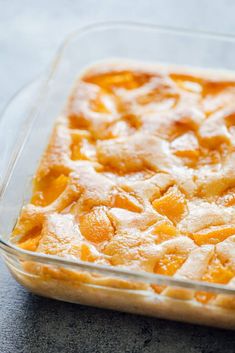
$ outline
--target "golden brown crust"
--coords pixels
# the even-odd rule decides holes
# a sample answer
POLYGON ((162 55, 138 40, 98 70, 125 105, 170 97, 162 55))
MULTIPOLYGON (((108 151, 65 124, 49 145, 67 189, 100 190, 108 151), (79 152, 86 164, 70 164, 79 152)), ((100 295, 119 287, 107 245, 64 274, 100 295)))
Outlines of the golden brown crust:
MULTIPOLYGON (((12 240, 25 249, 98 263, 173 276, 180 278, 227 284, 234 287, 235 259, 235 199, 234 195, 235 179, 235 78, 228 74, 157 65, 122 63, 99 64, 89 69, 80 77, 69 100, 63 116, 58 119, 48 145, 35 176, 33 197, 30 204, 24 207, 13 232, 12 240)), ((190 299, 194 297, 199 301, 229 306, 226 298, 161 287, 155 289, 165 295, 190 299)))

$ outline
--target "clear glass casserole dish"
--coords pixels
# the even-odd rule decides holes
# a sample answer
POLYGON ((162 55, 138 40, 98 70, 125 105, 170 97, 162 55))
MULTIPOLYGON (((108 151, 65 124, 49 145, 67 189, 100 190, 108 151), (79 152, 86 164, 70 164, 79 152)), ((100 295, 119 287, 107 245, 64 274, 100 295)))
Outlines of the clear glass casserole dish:
POLYGON ((118 23, 94 25, 80 30, 69 37, 58 53, 48 77, 40 84, 39 97, 31 104, 31 96, 23 95, 29 110, 24 111, 15 119, 15 114, 20 114, 14 106, 9 107, 2 118, 0 130, 2 149, 1 169, 2 179, 0 205, 1 209, 0 216, 1 237, 0 246, 2 255, 9 269, 17 281, 34 293, 61 300, 177 320, 211 325, 235 329, 235 288, 223 285, 179 279, 167 276, 121 269, 31 252, 14 247, 9 241, 10 235, 23 204, 29 200, 31 192, 30 183, 48 139, 55 119, 61 112, 70 93, 75 79, 84 68, 97 61, 112 58, 136 59, 147 62, 170 63, 186 66, 225 70, 234 70, 235 38, 228 36, 198 33, 146 25, 118 23), (163 285, 184 293, 184 299, 161 295, 142 288, 149 284, 163 285), (216 293, 222 305, 201 304, 192 299, 192 294, 196 291, 216 293), (122 283, 122 288, 117 284, 122 283))

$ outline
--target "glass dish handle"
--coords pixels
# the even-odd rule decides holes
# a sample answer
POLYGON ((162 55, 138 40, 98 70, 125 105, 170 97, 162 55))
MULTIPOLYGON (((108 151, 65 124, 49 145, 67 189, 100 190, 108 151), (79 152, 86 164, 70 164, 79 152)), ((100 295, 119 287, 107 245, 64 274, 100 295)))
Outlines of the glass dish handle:
POLYGON ((0 188, 4 184, 4 180, 8 170, 9 165, 13 162, 15 157, 17 153, 17 142, 24 130, 23 126, 29 113, 29 111, 32 107, 32 104, 35 100, 36 95, 42 82, 42 78, 38 78, 25 86, 21 89, 13 96, 5 107, 1 115, 0 122, 0 152, 1 150, 0 159, 0 188))

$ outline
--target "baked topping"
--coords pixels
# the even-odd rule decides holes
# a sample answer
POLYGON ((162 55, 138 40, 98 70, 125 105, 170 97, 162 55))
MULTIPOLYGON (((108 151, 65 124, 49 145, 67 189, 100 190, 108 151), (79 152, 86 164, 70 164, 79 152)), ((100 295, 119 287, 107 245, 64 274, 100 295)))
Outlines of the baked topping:
MULTIPOLYGON (((78 81, 63 114, 57 121, 48 146, 43 156, 34 180, 33 196, 30 203, 24 206, 12 235, 12 241, 22 248, 33 251, 98 263, 190 279, 233 285, 235 272, 235 241, 235 188, 235 142, 235 79, 226 80, 221 73, 217 75, 169 67, 151 66, 140 64, 103 64, 95 66, 84 73, 78 81)), ((201 302, 214 301, 216 297, 195 292, 195 298, 201 302)), ((171 288, 152 286, 156 291, 168 295, 174 295, 171 288)))

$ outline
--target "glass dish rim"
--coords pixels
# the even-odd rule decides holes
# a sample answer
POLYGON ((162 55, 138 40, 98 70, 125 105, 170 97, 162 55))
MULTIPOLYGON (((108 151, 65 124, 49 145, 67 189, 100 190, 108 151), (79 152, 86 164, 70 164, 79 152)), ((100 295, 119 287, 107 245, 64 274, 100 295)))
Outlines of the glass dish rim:
MULTIPOLYGON (((72 269, 92 272, 124 279, 152 284, 165 285, 187 289, 200 290, 222 294, 235 295, 235 288, 220 284, 177 278, 169 276, 140 271, 136 271, 104 265, 95 264, 79 260, 74 260, 51 255, 38 253, 21 249, 15 246, 9 242, 4 240, 0 233, 0 249, 5 255, 17 257, 19 260, 32 261, 42 264, 63 266, 72 269)), ((158 25, 138 22, 126 21, 108 21, 106 22, 97 22, 83 26, 72 32, 66 37, 57 51, 47 77, 43 75, 41 87, 39 93, 34 102, 34 107, 29 110, 26 120, 35 120, 37 113, 36 103, 40 102, 46 95, 50 83, 53 78, 56 68, 62 57, 66 47, 75 36, 82 36, 94 31, 101 30, 106 30, 110 28, 116 29, 120 28, 141 29, 186 36, 208 38, 216 40, 230 41, 235 43, 235 34, 216 33, 208 31, 200 31, 184 28, 158 25)), ((7 167, 7 171, 0 186, 0 204, 2 203, 2 199, 15 164, 23 146, 26 135, 23 140, 16 143, 19 148, 17 153, 12 155, 7 167)), ((0 113, 0 123, 8 107, 9 107, 14 100, 26 87, 35 81, 32 80, 16 92, 9 100, 3 109, 0 113)), ((25 123, 25 132, 27 136, 30 131, 25 123)))

